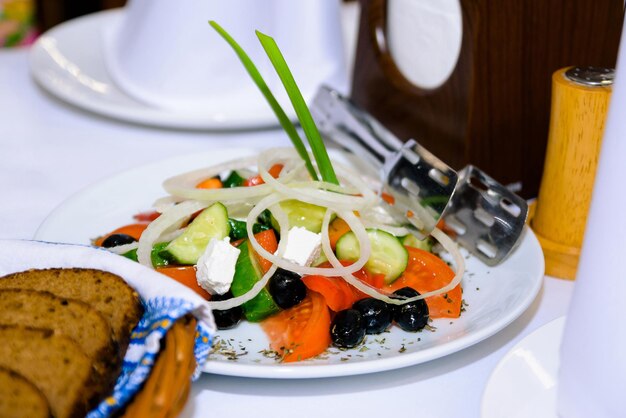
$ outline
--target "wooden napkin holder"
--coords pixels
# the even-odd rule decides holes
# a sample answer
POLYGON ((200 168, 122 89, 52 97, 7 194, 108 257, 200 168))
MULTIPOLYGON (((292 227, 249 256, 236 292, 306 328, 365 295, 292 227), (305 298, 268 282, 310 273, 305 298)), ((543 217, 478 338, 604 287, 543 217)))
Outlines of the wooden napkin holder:
POLYGON ((460 55, 452 74, 442 86, 429 90, 418 88, 406 79, 396 65, 390 52, 386 33, 388 1, 384 0, 360 0, 361 14, 351 96, 356 103, 370 113, 402 140, 413 138, 451 166, 458 169, 468 164, 476 165, 502 184, 522 181, 521 195, 528 198, 537 196, 545 154, 550 112, 551 75, 554 71, 572 64, 604 66, 614 68, 623 20, 623 2, 608 0, 550 0, 501 1, 483 0, 460 0, 463 29, 460 55))

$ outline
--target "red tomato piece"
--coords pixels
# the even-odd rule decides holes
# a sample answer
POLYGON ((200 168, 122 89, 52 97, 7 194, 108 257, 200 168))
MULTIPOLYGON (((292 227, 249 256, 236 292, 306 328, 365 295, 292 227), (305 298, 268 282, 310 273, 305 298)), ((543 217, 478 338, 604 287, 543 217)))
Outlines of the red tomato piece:
POLYGON ((335 218, 329 225, 329 235, 330 245, 333 250, 335 250, 336 244, 339 239, 345 234, 350 231, 350 227, 343 219, 339 218, 335 218))
MULTIPOLYGON (((455 274, 453 271, 445 262, 435 255, 429 252, 411 247, 406 247, 409 252, 409 260, 407 268, 403 274, 391 284, 383 288, 392 292, 401 288, 408 286, 416 290, 421 294, 442 288, 452 280, 455 274)), ((462 290, 459 284, 456 287, 446 293, 429 297, 425 299, 429 309, 430 318, 457 318, 460 316, 462 301, 462 290)))
MULTIPOLYGON (((353 303, 368 296, 352 286, 341 277, 332 277, 317 275, 310 275, 302 278, 307 288, 318 293, 322 294, 328 306, 332 311, 337 312, 341 310, 350 308, 353 303)), ((363 269, 352 274, 363 282, 377 289, 381 289, 384 284, 384 275, 381 274, 375 275, 370 274, 363 269)), ((331 266, 328 262, 320 265, 319 267, 327 268, 331 266)), ((347 265, 351 264, 351 262, 342 261, 342 264, 347 265)))
POLYGON ((139 213, 133 216, 134 219, 139 222, 151 222, 156 219, 160 216, 160 213, 155 211, 151 211, 149 212, 145 212, 139 213))
MULTIPOLYGON (((261 247, 272 254, 276 252, 278 245, 277 239, 274 230, 270 229, 263 231, 256 234, 254 236, 261 247)), ((257 254, 255 254, 260 266, 263 273, 265 273, 271 268, 272 264, 271 262, 261 257, 257 254)))
POLYGON ((205 299, 210 300, 211 296, 207 291, 198 285, 195 266, 188 265, 183 266, 169 266, 156 268, 156 271, 165 275, 188 287, 193 290, 205 299))
MULTIPOLYGON (((385 284, 384 278, 385 278, 384 274, 371 274, 364 269, 362 269, 352 274, 363 282, 377 289, 382 289, 385 284)), ((367 297, 362 293, 361 292, 362 298, 367 297)))
POLYGON ((457 232, 445 223, 445 222, 442 217, 438 222, 436 226, 452 238, 454 238, 457 236, 457 232))
POLYGON ((354 287, 349 284, 341 277, 331 277, 316 275, 311 275, 301 278, 309 290, 315 291, 323 296, 327 305, 332 311, 337 312, 351 307, 353 303, 362 298, 360 294, 354 287))
POLYGON ((214 177, 203 180, 196 185, 196 188, 201 189, 217 189, 222 188, 222 183, 220 179, 215 177, 214 177))
MULTIPOLYGON (((246 187, 254 186, 264 184, 264 180, 262 179, 260 175, 256 175, 245 180, 243 185, 246 187)), ((272 177, 277 178, 280 174, 283 168, 283 164, 274 164, 268 171, 272 177)))
POLYGON ((393 205, 395 204, 395 200, 394 196, 384 192, 381 193, 381 198, 388 203, 388 204, 393 205))
POLYGON ((235 247, 239 247, 246 239, 247 238, 242 238, 238 240, 236 240, 231 242, 231 245, 235 247))
POLYGON ((260 323, 269 339, 271 349, 280 354, 283 362, 294 362, 313 357, 325 351, 331 343, 330 332, 330 313, 322 296, 310 290, 307 297, 299 304, 291 308, 284 310, 260 323))

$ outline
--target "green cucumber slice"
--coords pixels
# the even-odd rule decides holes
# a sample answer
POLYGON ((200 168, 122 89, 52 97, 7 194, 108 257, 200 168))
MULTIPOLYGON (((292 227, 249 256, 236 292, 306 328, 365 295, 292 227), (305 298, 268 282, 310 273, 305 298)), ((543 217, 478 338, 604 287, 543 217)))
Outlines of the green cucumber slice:
MULTIPOLYGON (((251 245, 247 239, 238 247, 241 251, 236 264, 234 277, 230 290, 235 297, 243 295, 247 292, 261 279, 263 275, 251 245)), ((259 294, 249 301, 241 305, 247 320, 251 322, 258 322, 280 310, 280 308, 276 305, 267 289, 263 289, 259 294)))
POLYGON ((430 252, 432 252, 433 243, 431 239, 427 238, 423 240, 419 240, 417 237, 412 234, 408 234, 400 239, 403 245, 419 249, 430 252))
MULTIPOLYGON (((287 214, 290 226, 291 227, 304 227, 311 232, 316 233, 320 233, 326 208, 296 200, 287 200, 280 203, 281 209, 287 214)), ((273 217, 271 221, 274 229, 280 232, 278 224, 273 217)))
MULTIPOLYGON (((388 232, 377 229, 367 229, 367 233, 371 244, 371 254, 365 266, 368 271, 373 274, 383 274, 385 283, 390 284, 404 272, 408 263, 408 253, 398 238, 388 232)), ((337 241, 336 248, 337 257, 341 260, 354 261, 358 260, 360 256, 360 246, 355 234, 352 232, 348 232, 337 241)))
POLYGON ((324 252, 322 251, 319 256, 312 264, 313 267, 315 267, 319 266, 324 263, 328 261, 328 259, 324 252))
POLYGON ((160 255, 177 264, 196 264, 209 242, 213 238, 222 239, 230 235, 230 225, 226 207, 222 204, 218 202, 205 209, 190 223, 185 231, 179 236, 170 242, 164 250, 160 252, 160 255))

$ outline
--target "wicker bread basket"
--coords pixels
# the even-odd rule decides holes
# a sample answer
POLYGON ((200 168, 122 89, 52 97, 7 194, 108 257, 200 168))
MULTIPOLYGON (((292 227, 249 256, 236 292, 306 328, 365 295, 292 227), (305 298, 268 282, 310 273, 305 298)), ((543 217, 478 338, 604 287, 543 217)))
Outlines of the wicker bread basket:
POLYGON ((194 354, 194 345, 196 333, 196 319, 191 316, 187 315, 176 322, 167 333, 162 343, 163 347, 148 378, 140 392, 134 397, 121 416, 127 418, 170 418, 178 416, 182 410, 187 400, 191 384, 191 378, 196 366, 194 354))

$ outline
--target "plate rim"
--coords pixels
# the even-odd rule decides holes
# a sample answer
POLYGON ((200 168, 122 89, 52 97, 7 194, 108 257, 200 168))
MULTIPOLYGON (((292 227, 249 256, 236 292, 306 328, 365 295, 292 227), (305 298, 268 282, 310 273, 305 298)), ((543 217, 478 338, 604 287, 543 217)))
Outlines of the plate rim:
MULTIPOLYGON (((515 309, 510 311, 494 324, 447 343, 442 346, 432 347, 405 355, 360 362, 344 362, 340 364, 311 364, 306 362, 292 365, 280 364, 247 364, 235 362, 206 362, 203 372, 229 376, 286 379, 301 379, 348 376, 380 372, 420 364, 455 353, 478 343, 496 334, 508 326, 525 312, 536 298, 543 284, 544 260, 540 245, 534 233, 527 226, 517 251, 524 246, 530 246, 540 263, 534 267, 537 274, 533 276, 534 280, 527 294, 518 303, 515 309)), ((34 238, 49 240, 50 229, 64 210, 79 201, 84 194, 109 183, 113 183, 128 176, 137 175, 143 171, 196 159, 200 160, 209 155, 214 158, 213 164, 224 160, 223 154, 235 152, 240 155, 248 155, 258 152, 260 148, 250 147, 237 147, 177 156, 141 165, 97 181, 70 196, 53 209, 36 230, 34 238)))

